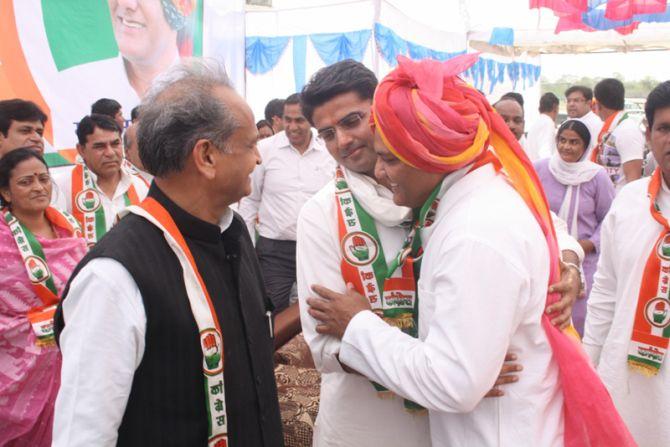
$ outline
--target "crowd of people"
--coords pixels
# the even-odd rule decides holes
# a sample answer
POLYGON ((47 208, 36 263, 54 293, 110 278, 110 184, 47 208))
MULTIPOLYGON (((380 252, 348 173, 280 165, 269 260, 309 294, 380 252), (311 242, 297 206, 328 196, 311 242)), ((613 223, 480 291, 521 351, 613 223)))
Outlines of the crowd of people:
POLYGON ((525 132, 524 97, 511 91, 494 103, 459 77, 478 56, 462 55, 445 62, 402 60, 381 82, 362 64, 348 59, 318 70, 301 92, 270 101, 260 122, 217 65, 196 59, 172 66, 168 75, 155 81, 127 122, 117 100, 102 97, 77 124, 77 163, 51 173, 44 158, 44 130, 48 117, 36 104, 24 99, 0 100, 0 446, 282 446, 283 438, 273 360, 274 321, 294 314, 321 377, 319 408, 313 435, 314 446, 663 446, 670 433, 663 422, 670 407, 665 359, 670 333, 670 81, 659 84, 646 98, 646 133, 625 110, 625 89, 617 79, 604 79, 592 87, 574 85, 565 92, 568 118, 557 127, 559 97, 547 92, 539 101, 540 118, 525 132), (644 161, 648 151, 655 162, 653 170, 644 161))

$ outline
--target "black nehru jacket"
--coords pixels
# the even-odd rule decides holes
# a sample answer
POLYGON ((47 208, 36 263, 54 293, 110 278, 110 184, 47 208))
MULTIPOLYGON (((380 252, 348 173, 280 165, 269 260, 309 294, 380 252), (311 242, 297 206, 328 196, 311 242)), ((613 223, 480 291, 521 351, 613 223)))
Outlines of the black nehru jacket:
MULTIPOLYGON (((112 258, 121 263, 129 272, 136 282, 142 297, 147 319, 144 355, 135 373, 129 398, 119 431, 118 446, 206 446, 208 428, 203 370, 203 360, 198 329, 187 298, 180 264, 158 228, 141 217, 131 214, 121 220, 84 258, 73 273, 72 278, 91 260, 97 258, 112 258)), ((222 233, 219 227, 203 221, 185 212, 168 198, 153 184, 148 194, 165 207, 176 223, 191 251, 211 297, 223 331, 225 395, 228 418, 229 446, 234 447, 274 447, 283 445, 282 431, 272 359, 273 349, 266 312, 268 308, 253 247, 243 220, 236 214, 230 227, 222 233)), ((56 332, 58 337, 65 326, 60 305, 56 317, 56 332)))

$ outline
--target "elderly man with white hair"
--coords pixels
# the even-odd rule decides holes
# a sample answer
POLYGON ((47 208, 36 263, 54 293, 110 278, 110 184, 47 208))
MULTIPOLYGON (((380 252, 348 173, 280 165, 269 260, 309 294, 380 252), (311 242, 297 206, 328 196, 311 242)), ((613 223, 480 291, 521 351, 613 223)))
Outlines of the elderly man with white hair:
POLYGON ((147 198, 138 206, 130 207, 126 216, 93 248, 75 270, 58 310, 56 328, 63 356, 62 383, 56 404, 53 446, 216 446, 274 447, 282 445, 282 432, 273 369, 271 332, 258 264, 243 220, 228 207, 250 192, 249 176, 260 160, 256 145, 258 135, 250 108, 232 87, 222 71, 197 61, 177 67, 142 103, 142 122, 137 135, 143 165, 155 178, 147 198))

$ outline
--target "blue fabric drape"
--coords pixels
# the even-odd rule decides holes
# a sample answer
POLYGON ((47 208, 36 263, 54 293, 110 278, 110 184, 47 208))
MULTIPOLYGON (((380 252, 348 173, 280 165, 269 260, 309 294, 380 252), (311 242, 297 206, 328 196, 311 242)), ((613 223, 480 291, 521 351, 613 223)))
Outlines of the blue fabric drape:
POLYGON ((294 79, 296 92, 300 92, 305 84, 306 78, 306 60, 307 38, 306 34, 299 36, 293 36, 293 55, 294 79))
MULTIPOLYGON (((323 62, 327 65, 349 58, 359 61, 363 59, 372 33, 371 29, 350 32, 278 37, 262 37, 250 36, 246 38, 246 59, 247 69, 253 74, 265 74, 277 64, 290 39, 293 43, 293 61, 296 91, 300 91, 306 82, 306 51, 307 39, 310 40, 323 62)), ((516 86, 519 80, 523 80, 524 86, 532 85, 540 79, 541 66, 516 62, 504 63, 481 57, 466 73, 475 87, 481 90, 488 79, 490 94, 496 85, 508 79, 516 86)), ((405 40, 391 29, 379 23, 374 23, 375 45, 383 59, 392 67, 397 66, 397 55, 403 55, 415 60, 427 58, 444 61, 466 52, 442 52, 405 40)), ((491 35, 494 42, 513 42, 513 31, 510 37, 509 29, 499 28, 491 35)))
POLYGON ((286 36, 276 37, 263 37, 251 36, 246 38, 245 45, 245 58, 246 68, 253 74, 263 74, 268 72, 276 65, 287 46, 290 38, 286 36))
POLYGON ((341 33, 315 34, 309 36, 312 43, 323 62, 328 65, 347 59, 353 59, 360 62, 362 60, 372 34, 371 29, 351 32, 341 33))
POLYGON ((598 30, 608 30, 629 25, 634 22, 646 22, 651 23, 655 22, 660 23, 670 22, 670 8, 666 8, 666 11, 662 13, 650 14, 643 14, 635 15, 632 19, 621 21, 613 21, 606 18, 604 9, 593 9, 590 11, 582 14, 582 20, 586 25, 598 30))
POLYGON ((465 51, 455 52, 452 53, 439 51, 408 41, 402 38, 389 28, 379 23, 375 23, 375 39, 377 47, 384 60, 394 68, 397 64, 397 56, 402 55, 407 56, 412 59, 418 60, 428 58, 443 61, 447 60, 455 56, 466 53, 465 51))
POLYGON ((488 43, 492 45, 497 45, 510 46, 514 45, 514 30, 511 28, 501 28, 497 27, 492 30, 490 38, 488 43))
POLYGON ((379 23, 375 23, 375 41, 378 49, 383 58, 390 66, 394 67, 398 64, 396 59, 398 55, 409 55, 408 42, 401 38, 393 31, 389 28, 379 23))

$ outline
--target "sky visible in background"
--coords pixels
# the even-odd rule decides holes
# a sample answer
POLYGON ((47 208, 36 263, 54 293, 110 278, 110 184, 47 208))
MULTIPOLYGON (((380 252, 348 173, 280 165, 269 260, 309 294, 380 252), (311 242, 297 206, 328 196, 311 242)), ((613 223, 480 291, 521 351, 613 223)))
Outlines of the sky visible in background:
POLYGON ((646 52, 620 53, 552 55, 541 55, 542 77, 554 82, 565 75, 593 77, 608 77, 616 73, 621 73, 625 80, 638 80, 650 77, 660 81, 670 80, 670 51, 650 51, 646 52))

